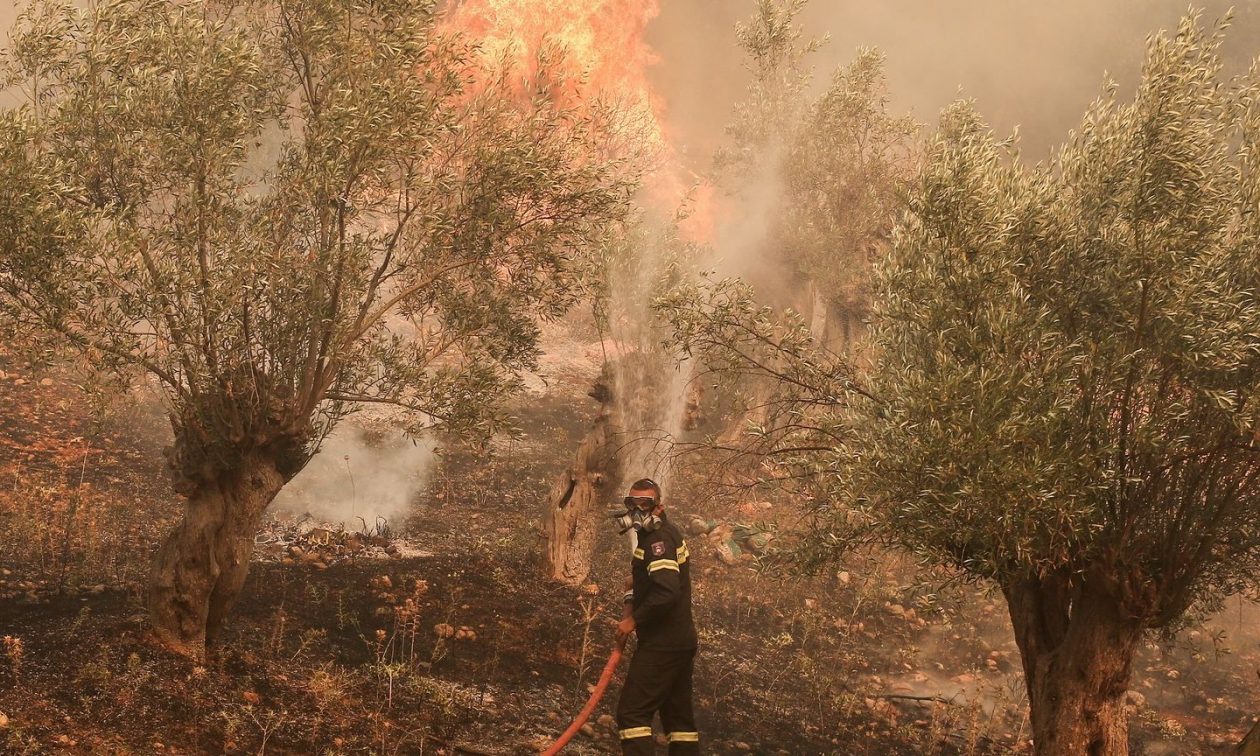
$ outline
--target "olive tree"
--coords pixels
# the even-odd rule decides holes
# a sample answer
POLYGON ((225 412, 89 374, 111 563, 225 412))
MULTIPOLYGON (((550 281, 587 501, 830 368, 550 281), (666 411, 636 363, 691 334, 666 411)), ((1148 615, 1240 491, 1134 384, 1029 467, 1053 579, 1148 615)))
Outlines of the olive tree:
POLYGON ((590 120, 554 105, 545 63, 534 79, 489 64, 468 41, 442 33, 434 3, 411 0, 260 0, 254 1, 106 0, 78 9, 71 3, 39 2, 28 8, 13 35, 8 82, 28 95, 23 105, 0 113, 0 308, 11 321, 81 352, 99 371, 147 374, 162 387, 174 439, 167 458, 175 489, 187 499, 182 519, 157 552, 148 596, 152 622, 159 639, 193 657, 203 655, 243 585, 259 517, 278 491, 302 468, 334 425, 366 402, 396 406, 412 434, 434 429, 481 438, 504 425, 503 401, 538 354, 537 320, 563 314, 580 291, 577 260, 621 212, 630 189, 594 142, 590 120))
POLYGON ((819 338, 836 342, 850 351, 870 310, 870 267, 887 250, 904 191, 915 167, 919 125, 910 117, 890 114, 883 53, 864 47, 849 64, 836 69, 825 91, 808 106, 786 151, 782 170, 783 206, 779 244, 801 275, 809 281, 819 302, 813 305, 812 327, 819 338))
POLYGON ((822 494, 807 558, 826 560, 859 530, 1001 589, 1021 655, 1037 754, 1122 754, 1128 750, 1124 701, 1135 648, 1148 630, 1175 627, 1193 608, 1209 609, 1226 596, 1256 585, 1260 567, 1260 98, 1258 70, 1235 82, 1222 82, 1218 54, 1222 31, 1207 31, 1191 16, 1175 32, 1151 37, 1141 83, 1130 102, 1109 87, 1064 146, 1042 165, 1025 165, 1010 140, 997 141, 968 102, 945 111, 887 258, 876 267, 870 365, 855 365, 819 347, 799 322, 776 317, 730 281, 698 292, 664 301, 684 344, 726 368, 774 375, 791 421, 761 440, 759 460, 788 477, 808 478, 822 494))
POLYGON ((914 171, 920 127, 912 118, 891 113, 882 52, 873 48, 860 48, 850 63, 837 67, 823 86, 814 86, 815 72, 809 58, 828 40, 807 38, 797 19, 808 0, 758 0, 751 16, 737 27, 737 39, 751 77, 745 97, 737 105, 727 131, 730 143, 720 150, 715 161, 727 187, 766 218, 766 246, 787 263, 806 296, 792 296, 792 306, 809 314, 815 335, 851 348, 869 307, 869 265, 886 248, 900 206, 900 194, 914 171))

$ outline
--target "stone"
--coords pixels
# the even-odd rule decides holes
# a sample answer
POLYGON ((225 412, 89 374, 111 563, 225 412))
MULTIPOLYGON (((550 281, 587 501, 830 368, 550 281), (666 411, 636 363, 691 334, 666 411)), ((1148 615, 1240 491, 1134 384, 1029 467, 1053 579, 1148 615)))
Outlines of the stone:
POLYGON ((608 728, 615 727, 616 721, 612 715, 604 714, 597 719, 597 725, 608 728))
POLYGON ((751 535, 744 540, 744 546, 750 551, 755 554, 762 554, 768 549, 772 539, 769 533, 760 532, 751 535))
POLYGON ((454 637, 456 633, 456 629, 449 624, 441 623, 434 626, 434 632, 437 637, 442 638, 450 638, 454 637))
POLYGON ((4 729, 8 727, 10 721, 7 715, 0 711, 0 729, 4 729))
POLYGON ((580 731, 583 735, 589 738, 595 738, 595 731, 591 724, 587 723, 581 726, 580 731))
POLYGON ((687 531, 690 536, 700 536, 709 533, 715 525, 711 522, 697 517, 690 520, 687 526, 687 531))
POLYGON ((733 540, 728 540, 718 543, 715 549, 716 554, 723 563, 727 565, 733 565, 737 564, 742 553, 740 548, 733 540))
POLYGON ((51 378, 46 377, 40 381, 40 385, 45 387, 52 386, 54 382, 51 378))

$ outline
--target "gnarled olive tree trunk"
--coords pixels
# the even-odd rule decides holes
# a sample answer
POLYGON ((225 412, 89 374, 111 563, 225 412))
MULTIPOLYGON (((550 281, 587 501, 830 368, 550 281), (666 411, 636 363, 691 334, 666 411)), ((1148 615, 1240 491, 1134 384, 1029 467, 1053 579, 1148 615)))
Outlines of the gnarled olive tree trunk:
POLYGON ((1260 721, 1257 722, 1239 744, 1236 750, 1239 756, 1260 756, 1260 721))
POLYGON ((196 659, 204 659, 207 645, 213 643, 244 582, 262 514, 287 481, 274 460, 264 456, 248 456, 233 469, 220 473, 214 481, 199 484, 187 497, 182 522, 166 537, 153 562, 148 600, 151 621, 156 636, 165 646, 196 659))
POLYGON ((1124 615, 1115 597, 1087 583, 1071 586, 1064 579, 1027 579, 1004 587, 1018 647, 1021 653, 1029 700, 1035 752, 1039 756, 1122 756, 1128 753, 1128 727, 1124 704, 1134 651, 1143 633, 1142 623, 1124 615))

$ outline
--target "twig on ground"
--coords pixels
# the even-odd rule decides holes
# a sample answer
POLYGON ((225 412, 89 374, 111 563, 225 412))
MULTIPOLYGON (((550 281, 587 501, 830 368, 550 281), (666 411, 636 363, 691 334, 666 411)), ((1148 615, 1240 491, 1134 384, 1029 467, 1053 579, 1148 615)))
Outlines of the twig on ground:
POLYGON ((938 702, 950 705, 954 705, 954 698, 947 698, 937 695, 929 695, 925 696, 905 694, 879 694, 872 697, 879 699, 907 700, 921 702, 938 702))

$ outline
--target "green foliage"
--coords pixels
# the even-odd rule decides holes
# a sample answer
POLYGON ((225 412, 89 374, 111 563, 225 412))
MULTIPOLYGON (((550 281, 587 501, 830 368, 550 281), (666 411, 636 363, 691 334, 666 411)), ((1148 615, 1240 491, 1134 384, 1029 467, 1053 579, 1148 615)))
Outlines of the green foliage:
POLYGON ((1260 547, 1260 449, 1256 442, 1260 412, 1260 265, 1253 150, 1260 83, 1253 78, 1233 87, 1218 84, 1220 34, 1207 35, 1188 18, 1173 37, 1158 36, 1151 43, 1142 83, 1132 103, 1120 104, 1113 88, 1089 110, 1080 129, 1050 163, 1029 169, 1006 157, 968 105, 947 110, 894 255, 881 272, 874 390, 887 403, 882 422, 871 424, 860 482, 891 532, 919 550, 987 577, 1080 573, 1098 565, 1126 584, 1117 592, 1128 608, 1150 624, 1164 624, 1179 616, 1204 588, 1226 588, 1251 579, 1260 547))
POLYGON ((764 441, 765 458, 784 475, 812 479, 822 500, 812 559, 844 546, 855 526, 937 562, 1003 585, 1049 577, 1068 585, 1088 579, 1143 626, 1167 626, 1193 605, 1255 584, 1260 554, 1260 176, 1260 75, 1227 84, 1219 81, 1219 31, 1208 34, 1190 17, 1172 34, 1152 37, 1142 83, 1132 102, 1122 104, 1111 86, 1062 149, 1043 165, 1024 165, 1010 142, 997 141, 968 102, 947 108, 911 194, 910 212, 896 232, 892 254, 877 267, 871 365, 854 367, 811 342, 802 327, 757 309, 748 293, 728 283, 664 302, 685 346, 704 353, 715 365, 777 376, 780 404, 796 419, 764 441))
POLYGON ((813 74, 805 59, 825 43, 825 39, 806 39, 796 19, 809 0, 757 0, 753 16, 736 27, 737 40, 746 57, 746 67, 752 75, 746 98, 735 107, 735 119, 726 129, 732 145, 718 153, 716 160, 719 169, 730 168, 745 170, 758 165, 766 158, 765 152, 774 149, 789 131, 795 128, 806 101, 813 74))
POLYGON ((413 432, 434 426, 481 437, 503 424, 502 401, 537 355, 537 320, 562 314, 579 294, 580 258, 622 212, 630 187, 615 176, 620 166, 598 151, 591 120, 557 107, 547 95, 546 66, 524 87, 516 72, 490 67, 470 42, 439 31, 433 2, 336 0, 229 2, 110 0, 83 9, 50 0, 30 6, 15 31, 7 78, 29 95, 23 107, 4 112, 0 143, 0 315, 79 348, 103 371, 143 370, 156 377, 166 392, 177 439, 173 464, 190 486, 202 485, 247 452, 266 451, 296 471, 335 422, 366 402, 396 405, 411 414, 413 432))

